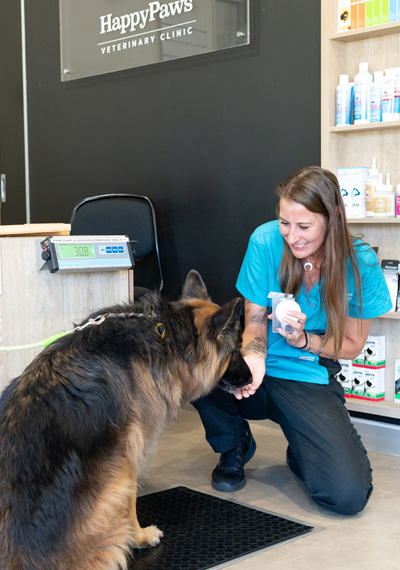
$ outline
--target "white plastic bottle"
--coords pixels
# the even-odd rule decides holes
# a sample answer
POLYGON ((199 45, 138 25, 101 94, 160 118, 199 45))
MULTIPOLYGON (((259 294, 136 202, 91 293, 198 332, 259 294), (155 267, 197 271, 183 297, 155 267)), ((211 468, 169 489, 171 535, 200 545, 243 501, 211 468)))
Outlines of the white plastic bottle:
POLYGON ((354 79, 354 124, 370 123, 370 91, 373 78, 371 73, 368 70, 368 62, 361 62, 359 65, 359 72, 354 79))
POLYGON ((390 218, 395 216, 396 207, 395 200, 395 195, 393 189, 393 185, 390 184, 390 175, 388 172, 386 180, 386 184, 387 206, 387 214, 390 218))
POLYGON ((387 203, 387 196, 386 187, 383 183, 382 174, 381 172, 379 175, 379 180, 376 191, 374 195, 374 217, 387 217, 387 210, 388 212, 387 203))
POLYGON ((394 120, 400 120, 400 72, 395 73, 394 82, 394 120))
POLYGON ((383 71, 374 71, 374 79, 371 85, 370 98, 371 102, 370 117, 370 123, 382 122, 382 85, 383 71))
POLYGON ((400 217, 400 184, 398 184, 396 188, 396 204, 395 209, 396 207, 396 212, 395 212, 397 217, 400 217))
POLYGON ((385 75, 382 80, 382 122, 394 121, 394 77, 389 75, 385 75))
POLYGON ((369 169, 368 174, 366 181, 366 217, 372 217, 374 214, 374 195, 376 191, 379 180, 379 171, 376 165, 376 159, 375 156, 372 160, 372 167, 369 169))
POLYGON ((336 125, 346 125, 351 124, 351 93, 352 89, 349 80, 349 76, 346 74, 341 74, 339 79, 339 83, 336 88, 336 125))
POLYGON ((400 120, 400 67, 395 68, 389 68, 385 69, 386 75, 392 79, 393 83, 393 120, 400 120))

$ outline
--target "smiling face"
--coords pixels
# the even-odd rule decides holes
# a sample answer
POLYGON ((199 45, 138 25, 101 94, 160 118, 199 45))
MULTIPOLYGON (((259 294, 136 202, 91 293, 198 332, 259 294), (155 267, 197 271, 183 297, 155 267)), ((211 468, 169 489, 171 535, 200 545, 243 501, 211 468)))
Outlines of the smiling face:
POLYGON ((328 223, 326 216, 309 211, 306 207, 294 201, 282 197, 279 204, 279 228, 281 234, 289 246, 294 256, 299 259, 310 258, 317 252, 319 252, 325 241, 327 233, 328 223))

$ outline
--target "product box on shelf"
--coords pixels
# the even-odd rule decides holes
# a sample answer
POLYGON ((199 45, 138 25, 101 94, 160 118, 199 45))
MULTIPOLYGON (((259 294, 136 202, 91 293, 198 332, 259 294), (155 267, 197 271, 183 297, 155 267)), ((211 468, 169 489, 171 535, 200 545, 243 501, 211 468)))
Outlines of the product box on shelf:
POLYGON ((367 167, 356 167, 352 168, 338 168, 338 179, 345 208, 347 218, 364 218, 366 215, 366 182, 369 170, 367 167))
POLYGON ((373 24, 373 0, 366 0, 366 27, 372 26, 373 24))
POLYGON ((400 359, 396 359, 395 362, 395 372, 394 376, 395 386, 395 402, 400 404, 400 359))
POLYGON ((365 28, 366 26, 366 4, 365 0, 360 0, 358 3, 358 28, 365 28))
POLYGON ((364 365, 359 365, 354 363, 353 360, 352 367, 352 393, 353 397, 357 397, 361 398, 364 397, 365 387, 365 379, 364 372, 365 368, 364 365))
POLYGON ((398 13, 399 7, 399 1, 397 0, 389 0, 389 22, 393 22, 398 20, 399 18, 399 11, 398 13))
POLYGON ((338 32, 346 31, 351 29, 351 4, 350 0, 338 0, 338 32))
POLYGON ((380 0, 373 0, 373 21, 372 25, 380 25, 381 21, 381 4, 380 0))
POLYGON ((399 282, 399 267, 400 261, 391 259, 385 259, 381 261, 381 265, 387 285, 388 286, 392 303, 392 307, 389 312, 395 312, 397 308, 397 301, 399 282))
POLYGON ((344 387, 346 396, 358 399, 375 400, 383 400, 385 396, 385 335, 369 335, 363 349, 359 355, 352 361, 339 360, 342 370, 337 377, 344 387), (351 384, 349 387, 347 378, 351 376, 351 384))
POLYGON ((355 364, 362 365, 362 367, 365 363, 365 355, 364 348, 363 348, 359 355, 352 361, 355 364))
POLYGON ((351 4, 350 11, 351 9, 350 17, 351 19, 350 24, 350 28, 353 29, 357 29, 358 27, 358 0, 351 0, 351 4))
POLYGON ((385 397, 385 365, 380 366, 364 366, 364 393, 363 398, 373 400, 383 400, 385 397))
POLYGON ((366 4, 365 0, 351 0, 351 26, 350 24, 351 29, 358 29, 366 27, 366 4))
POLYGON ((380 0, 381 4, 381 9, 380 24, 384 24, 389 22, 389 0, 380 0))
POLYGON ((352 397, 352 360, 340 359, 339 363, 341 366, 341 371, 337 374, 337 379, 341 384, 344 390, 346 397, 352 397))
POLYGON ((364 349, 364 362, 366 366, 380 366, 385 365, 386 360, 385 349, 385 335, 369 335, 366 342, 364 349))

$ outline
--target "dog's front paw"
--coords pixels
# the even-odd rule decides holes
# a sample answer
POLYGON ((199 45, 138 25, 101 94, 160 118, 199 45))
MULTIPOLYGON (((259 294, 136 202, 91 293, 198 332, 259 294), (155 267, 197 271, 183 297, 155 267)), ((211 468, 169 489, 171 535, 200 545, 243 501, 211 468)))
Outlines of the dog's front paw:
POLYGON ((142 548, 153 547, 157 545, 160 541, 164 533, 154 525, 152 525, 147 527, 139 529, 141 530, 140 536, 137 539, 137 548, 142 548))

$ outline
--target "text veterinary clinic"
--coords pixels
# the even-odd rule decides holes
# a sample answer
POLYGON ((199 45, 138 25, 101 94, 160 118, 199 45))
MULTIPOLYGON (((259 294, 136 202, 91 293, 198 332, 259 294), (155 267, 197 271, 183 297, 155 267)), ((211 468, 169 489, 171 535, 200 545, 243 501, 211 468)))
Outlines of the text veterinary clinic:
MULTIPOLYGON (((105 34, 118 31, 122 34, 134 32, 138 29, 143 30, 149 22, 174 16, 189 12, 193 10, 193 0, 180 0, 166 4, 160 4, 160 2, 150 2, 147 9, 126 14, 122 16, 105 15, 100 17, 101 30, 99 34, 105 34)), ((152 32, 146 32, 140 33, 135 36, 125 37, 123 41, 112 40, 99 43, 103 55, 118 51, 154 44, 156 37, 153 33, 160 30, 152 30, 152 32)), ((159 40, 164 41, 179 38, 193 33, 193 26, 183 27, 194 22, 185 22, 176 30, 177 26, 169 26, 167 31, 163 31, 159 36, 159 40)))

